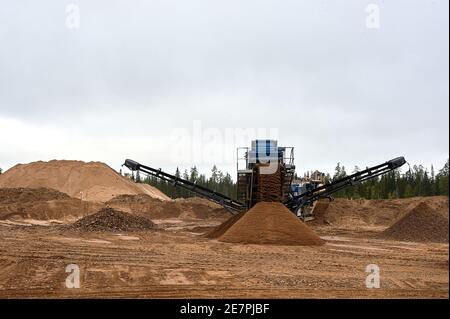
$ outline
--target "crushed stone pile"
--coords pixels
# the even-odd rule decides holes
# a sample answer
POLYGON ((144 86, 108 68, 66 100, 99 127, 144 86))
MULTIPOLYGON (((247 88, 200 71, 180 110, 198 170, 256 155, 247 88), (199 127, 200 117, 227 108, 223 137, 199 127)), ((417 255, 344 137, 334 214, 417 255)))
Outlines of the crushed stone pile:
POLYGON ((114 208, 104 208, 96 213, 82 218, 71 224, 63 226, 63 229, 68 230, 82 231, 93 232, 97 231, 114 232, 128 232, 149 230, 155 228, 155 224, 150 220, 144 217, 134 215, 113 209, 114 208))
POLYGON ((321 245, 325 243, 321 238, 282 204, 278 202, 259 202, 247 212, 234 216, 210 232, 205 235, 209 238, 215 238, 222 242, 253 244, 290 245, 321 245))
POLYGON ((66 194, 53 189, 47 188, 0 188, 0 203, 3 204, 22 203, 29 202, 42 201, 59 200, 70 199, 70 197, 66 194))
POLYGON ((138 184, 122 176, 105 164, 100 162, 89 162, 62 160, 54 160, 47 162, 40 161, 27 164, 18 164, 0 175, 0 188, 13 187, 40 188, 42 187, 54 189, 67 194, 72 197, 88 201, 106 202, 115 196, 123 194, 145 194, 163 200, 169 200, 169 198, 157 189, 147 184, 138 184))
POLYGON ((392 239, 404 241, 423 242, 449 242, 449 222, 448 217, 432 209, 430 206, 423 202, 422 202, 411 210, 391 226, 381 233, 380 237, 388 239, 392 239))

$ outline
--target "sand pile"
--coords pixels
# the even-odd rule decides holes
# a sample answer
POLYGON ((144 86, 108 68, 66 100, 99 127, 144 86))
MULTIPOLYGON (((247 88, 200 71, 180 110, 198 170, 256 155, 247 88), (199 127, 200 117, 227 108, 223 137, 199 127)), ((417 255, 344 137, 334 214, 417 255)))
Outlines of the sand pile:
MULTIPOLYGON (((282 197, 282 179, 281 174, 279 169, 276 173, 270 174, 258 174, 258 189, 256 193, 256 201, 261 202, 281 201, 282 197)), ((258 169, 260 170, 264 167, 260 167, 258 169)))
POLYGON ((322 225, 329 222, 335 227, 346 228, 373 226, 391 226, 393 220, 398 220, 422 202, 426 203, 430 207, 434 210, 444 215, 448 216, 448 197, 444 196, 434 196, 432 197, 417 197, 401 199, 370 200, 360 199, 353 200, 338 198, 330 202, 326 199, 318 201, 314 210, 314 214, 315 220, 308 222, 317 225, 322 225))
POLYGON ((0 188, 0 203, 3 204, 19 203, 41 201, 58 200, 67 199, 71 199, 68 195, 59 191, 47 188, 38 188, 34 189, 28 188, 0 188))
POLYGON ((205 199, 196 197, 184 199, 179 199, 168 201, 162 201, 143 194, 138 195, 121 195, 114 198, 106 203, 109 206, 117 209, 142 215, 152 219, 168 219, 172 218, 187 219, 221 219, 225 220, 232 215, 220 206, 205 199))
POLYGON ((67 230, 86 231, 124 232, 141 231, 147 230, 155 228, 155 224, 150 220, 144 217, 134 215, 110 208, 104 208, 96 213, 80 219, 74 223, 69 225, 63 226, 63 229, 67 230))
POLYGON ((328 209, 330 205, 330 201, 327 199, 323 200, 319 200, 315 202, 315 205, 313 210, 313 214, 317 216, 322 216, 328 209))
POLYGON ((159 199, 153 197, 146 194, 136 194, 138 195, 122 194, 124 195, 119 195, 106 202, 108 205, 119 204, 148 204, 157 203, 159 204, 163 202, 159 199))
POLYGON ((216 238, 221 241, 235 243, 260 244, 287 245, 321 245, 325 242, 282 204, 278 202, 260 202, 248 211, 235 216, 231 218, 206 235, 208 238, 216 238))
POLYGON ((44 188, 0 188, 0 219, 25 219, 48 220, 72 220, 93 213, 104 206, 103 204, 83 201, 70 197, 66 194, 52 189, 44 188))
POLYGON ((175 200, 175 205, 181 209, 181 213, 178 218, 188 217, 192 217, 195 219, 221 219, 226 220, 232 216, 232 214, 226 210, 226 209, 219 205, 206 199, 198 197, 192 197, 188 198, 180 198, 175 200))
POLYGON ((151 185, 137 184, 119 174, 104 163, 60 160, 52 160, 54 161, 44 162, 40 161, 27 164, 19 164, 0 175, 0 188, 5 187, 17 187, 38 188, 42 187, 51 188, 67 194, 72 197, 90 201, 94 201, 105 202, 120 194, 145 194, 163 200, 170 199, 151 185))
POLYGON ((422 202, 400 219, 382 233, 380 237, 391 239, 406 241, 423 242, 449 242, 449 222, 448 217, 432 209, 427 204, 422 202))

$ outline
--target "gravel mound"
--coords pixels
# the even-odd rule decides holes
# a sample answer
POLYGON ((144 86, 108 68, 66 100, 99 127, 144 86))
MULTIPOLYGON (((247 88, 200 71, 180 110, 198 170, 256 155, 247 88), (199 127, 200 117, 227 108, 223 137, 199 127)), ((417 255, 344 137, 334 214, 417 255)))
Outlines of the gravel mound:
POLYGON ((387 229, 380 235, 383 238, 405 241, 422 242, 449 242, 449 222, 448 217, 432 209, 426 203, 422 202, 387 229))
POLYGON ((63 227, 67 230, 88 231, 123 232, 143 231, 153 229, 155 228, 155 224, 150 220, 144 217, 134 215, 110 208, 104 208, 94 214, 84 217, 73 223, 63 227))

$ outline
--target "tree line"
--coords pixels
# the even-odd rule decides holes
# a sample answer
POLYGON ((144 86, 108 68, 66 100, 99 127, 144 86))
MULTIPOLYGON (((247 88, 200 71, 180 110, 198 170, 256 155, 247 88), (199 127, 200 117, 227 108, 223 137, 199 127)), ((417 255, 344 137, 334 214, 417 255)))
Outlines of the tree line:
MULTIPOLYGON (((189 181, 216 191, 231 198, 236 198, 236 185, 229 173, 224 173, 221 171, 214 165, 211 171, 211 175, 208 179, 205 174, 200 174, 195 166, 188 171, 186 168, 182 174, 178 168, 176 169, 175 176, 189 181)), ((194 196, 196 195, 191 192, 181 187, 175 187, 171 184, 158 178, 151 176, 146 176, 144 179, 137 175, 133 178, 137 181, 146 183, 157 188, 167 195, 172 198, 184 198, 194 196)))
MULTIPOLYGON (((448 196, 449 192, 449 159, 437 173, 432 165, 430 170, 421 165, 413 165, 406 173, 401 173, 399 169, 390 172, 381 176, 363 182, 352 187, 348 187, 340 191, 333 194, 333 197, 360 199, 383 199, 404 198, 418 196, 428 196, 443 195, 448 196)), ((236 185, 230 174, 222 172, 214 165, 211 171, 211 177, 207 178, 205 174, 200 174, 195 166, 181 173, 179 169, 176 169, 175 176, 185 179, 223 194, 234 199, 236 198, 236 185)), ((147 176, 143 178, 137 174, 133 179, 138 182, 142 182, 147 183, 159 189, 171 198, 190 197, 196 195, 180 187, 175 187, 167 182, 151 176, 147 176)), ((325 174, 325 182, 331 182, 360 171, 359 167, 355 167, 349 175, 344 166, 338 163, 333 174, 325 174)))
MULTIPOLYGON (((381 176, 361 183, 353 187, 346 188, 334 194, 334 197, 353 198, 380 199, 404 198, 418 196, 433 196, 440 195, 449 196, 449 161, 448 158, 446 164, 436 173, 432 164, 430 170, 421 165, 413 165, 406 173, 401 173, 399 169, 392 171, 381 176)), ((333 181, 343 177, 347 176, 346 168, 338 163, 333 176, 327 174, 326 181, 333 181)), ((358 172, 359 168, 355 167, 352 173, 358 172)))

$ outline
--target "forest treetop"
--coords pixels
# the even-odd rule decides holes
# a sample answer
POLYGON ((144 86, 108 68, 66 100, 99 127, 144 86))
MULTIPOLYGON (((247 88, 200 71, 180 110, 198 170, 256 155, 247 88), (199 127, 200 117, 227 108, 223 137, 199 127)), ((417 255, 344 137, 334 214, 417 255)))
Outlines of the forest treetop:
MULTIPOLYGON (((447 159, 445 165, 436 172, 432 164, 429 170, 422 165, 413 165, 405 173, 401 173, 399 169, 390 172, 379 177, 364 182, 354 187, 348 187, 334 194, 333 197, 377 199, 404 198, 418 196, 432 196, 441 195, 448 196, 449 192, 449 160, 447 159)), ((233 179, 229 173, 222 173, 215 164, 211 171, 211 175, 208 179, 205 174, 199 173, 195 165, 188 171, 186 168, 182 174, 177 167, 175 174, 176 176, 217 191, 232 198, 236 198, 236 185, 233 179)), ((187 197, 196 196, 183 188, 174 187, 166 182, 151 176, 143 178, 138 175, 134 178, 139 182, 144 182, 156 187, 172 198, 187 197)), ((325 179, 326 182, 333 181, 344 177, 348 175, 346 168, 337 162, 333 175, 327 173, 325 179)), ((351 173, 355 173, 361 169, 355 166, 351 173)))

